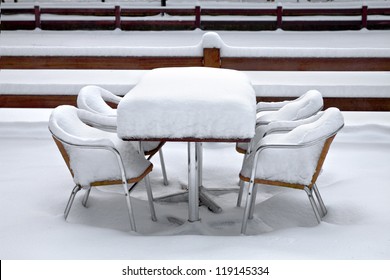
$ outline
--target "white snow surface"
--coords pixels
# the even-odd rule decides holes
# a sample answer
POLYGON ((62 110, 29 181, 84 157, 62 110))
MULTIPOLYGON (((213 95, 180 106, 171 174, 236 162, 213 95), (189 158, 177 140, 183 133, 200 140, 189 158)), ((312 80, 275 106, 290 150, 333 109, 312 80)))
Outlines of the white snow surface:
MULTIPOLYGON (((317 184, 328 209, 328 214, 318 226, 309 202, 303 191, 267 186, 259 186, 254 219, 248 223, 248 236, 239 236, 243 208, 236 207, 237 192, 210 192, 211 197, 224 208, 221 214, 212 213, 200 206, 201 223, 179 225, 168 222, 167 217, 187 218, 187 206, 186 202, 168 203, 155 203, 158 222, 151 221, 144 188, 142 182, 132 193, 138 234, 129 233, 126 203, 119 186, 92 190, 88 208, 81 206, 82 193, 77 196, 67 222, 63 218, 63 211, 74 184, 67 168, 47 129, 51 109, 1 109, 0 114, 0 147, 2 174, 0 181, 0 204, 1 218, 0 259, 7 259, 271 259, 390 259, 390 220, 389 215, 390 207, 388 182, 390 178, 388 156, 390 152, 390 114, 386 112, 343 112, 345 126, 337 135, 330 149, 317 184)), ((204 145, 204 159, 203 182, 207 189, 226 188, 238 191, 238 177, 243 157, 235 151, 234 144, 223 144, 209 143, 204 145)), ((171 142, 164 145, 164 153, 170 185, 163 185, 158 156, 152 159, 154 167, 151 177, 154 195, 159 196, 180 191, 187 181, 187 144, 171 142)))
MULTIPOLYGON (((2 55, 18 56, 32 56, 36 55, 49 56, 63 55, 68 56, 156 56, 202 56, 202 46, 208 46, 217 41, 215 36, 204 35, 211 32, 197 29, 192 31, 152 31, 148 32, 136 31, 60 31, 62 32, 37 30, 31 31, 3 31, 1 35, 0 48, 2 55)), ((224 31, 212 32, 221 38, 217 47, 221 47, 221 56, 230 57, 268 57, 272 56, 285 57, 390 57, 390 38, 388 30, 369 30, 363 29, 359 31, 329 31, 315 32, 309 31, 305 32, 283 31, 224 31)))
MULTIPOLYGON (((306 195, 302 191, 266 186, 259 186, 254 217, 248 224, 247 236, 239 236, 243 209, 236 207, 238 177, 243 157, 235 151, 235 144, 204 143, 203 183, 211 196, 224 210, 219 214, 210 213, 205 207, 200 207, 201 222, 178 225, 167 219, 173 216, 186 221, 188 213, 187 202, 155 202, 158 222, 151 222, 144 186, 142 182, 131 193, 138 233, 129 233, 127 208, 120 185, 92 190, 87 209, 81 205, 82 193, 77 196, 67 222, 63 218, 63 211, 74 184, 71 176, 48 130, 48 122, 52 109, 0 109, 0 164, 2 172, 0 179, 0 260, 19 259, 179 259, 183 260, 206 259, 328 259, 367 260, 390 259, 390 190, 388 186, 390 179, 390 114, 386 112, 343 112, 345 125, 333 142, 318 181, 318 186, 329 213, 318 226, 306 195), (229 191, 215 191, 223 187, 229 191)), ((94 32, 58 32, 36 31, 1 32, 1 55, 67 54, 128 54, 130 49, 144 49, 149 55, 148 48, 180 46, 189 47, 198 46, 204 32, 197 30, 189 32, 124 32, 120 31, 94 32)), ((332 32, 292 32, 218 32, 226 45, 233 47, 254 47, 253 52, 285 54, 283 47, 290 53, 302 53, 334 56, 336 52, 370 56, 376 54, 387 55, 390 43, 389 31, 362 31, 332 32)), ((261 72, 248 74, 257 94, 272 95, 297 96, 310 89, 317 89, 325 96, 388 96, 389 81, 387 72, 364 73, 314 72, 261 72)), ((105 85, 114 92, 124 94, 132 88, 145 72, 111 71, 28 71, 1 70, 0 74, 1 90, 12 89, 17 93, 62 92, 77 94, 81 87, 90 84, 105 85)), ((171 142, 164 145, 164 154, 170 185, 164 187, 158 157, 151 158, 154 168, 150 178, 155 197, 182 191, 187 182, 187 147, 185 143, 171 142)))
POLYGON ((256 117, 256 106, 255 93, 249 80, 245 74, 235 70, 201 67, 171 68, 160 68, 152 70, 145 74, 136 86, 124 96, 117 109, 118 133, 119 137, 126 139, 166 138, 175 139, 187 138, 214 139, 248 139, 253 137, 256 117))
MULTIPOLYGON (((390 90, 390 72, 355 72, 345 71, 341 72, 323 71, 312 72, 308 71, 244 71, 251 81, 257 96, 278 96, 297 97, 309 90, 314 89, 319 90, 324 97, 388 97, 390 90)), ((7 94, 38 95, 42 94, 65 95, 77 95, 84 86, 93 85, 99 86, 116 94, 124 95, 131 90, 148 70, 0 70, 0 94, 7 94)))

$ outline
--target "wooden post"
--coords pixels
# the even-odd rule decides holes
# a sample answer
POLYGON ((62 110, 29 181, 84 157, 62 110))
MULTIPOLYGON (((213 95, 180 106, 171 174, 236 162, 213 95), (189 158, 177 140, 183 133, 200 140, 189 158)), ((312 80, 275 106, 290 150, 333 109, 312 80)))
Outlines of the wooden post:
POLYGON ((220 68, 221 67, 220 50, 219 48, 204 48, 203 53, 203 66, 208 67, 220 68))
POLYGON ((201 8, 200 6, 196 6, 195 9, 195 28, 200 28, 201 26, 201 8))
POLYGON ((121 29, 121 10, 120 6, 116 5, 115 8, 115 28, 120 29, 121 29))
POLYGON ((41 28, 41 20, 40 7, 38 6, 34 6, 35 22, 35 28, 41 28))
POLYGON ((278 5, 277 8, 277 29, 281 29, 282 27, 282 23, 283 7, 280 5, 278 5))
POLYGON ((363 6, 362 7, 362 28, 367 28, 368 14, 368 7, 369 6, 365 5, 363 6))

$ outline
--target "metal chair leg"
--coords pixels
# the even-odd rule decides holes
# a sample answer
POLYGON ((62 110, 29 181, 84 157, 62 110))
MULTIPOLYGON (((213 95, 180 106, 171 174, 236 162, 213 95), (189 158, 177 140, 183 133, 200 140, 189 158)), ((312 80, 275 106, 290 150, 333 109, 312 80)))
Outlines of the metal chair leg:
POLYGON ((144 179, 145 181, 146 190, 148 198, 149 206, 151 212, 151 216, 153 221, 157 221, 154 205, 153 200, 153 196, 150 182, 149 175, 146 175, 144 179))
POLYGON ((246 232, 247 224, 250 212, 250 210, 252 202, 252 194, 254 186, 254 181, 250 182, 247 196, 246 200, 246 204, 245 208, 244 213, 241 230, 241 234, 243 234, 243 236, 246 232))
POLYGON ((239 184, 240 187, 238 195, 237 202, 236 206, 239 207, 241 207, 243 192, 244 192, 245 182, 241 180, 240 179, 239 184))
POLYGON ((92 188, 90 186, 89 189, 87 189, 85 193, 82 201, 82 205, 85 207, 87 207, 87 202, 92 188))
POLYGON ((325 205, 323 201, 317 186, 315 183, 313 186, 313 189, 319 203, 321 211, 322 211, 322 217, 323 217, 327 214, 327 210, 325 205))
POLYGON ((321 223, 321 217, 317 206, 312 194, 312 190, 307 187, 304 188, 304 189, 307 194, 309 199, 314 212, 318 223, 321 223))
POLYGON ((125 197, 128 209, 129 218, 131 230, 132 231, 136 232, 136 228, 134 216, 130 199, 130 194, 128 190, 127 182, 123 182, 122 185, 123 185, 125 197))
POLYGON ((163 183, 166 187, 169 184, 167 176, 165 164, 162 148, 160 149, 159 150, 159 155, 161 166, 163 177, 163 183))
POLYGON ((201 142, 198 143, 197 156, 196 154, 198 161, 198 183, 199 187, 203 186, 203 180, 202 182, 203 176, 203 143, 201 142))
POLYGON ((64 216, 65 220, 66 220, 68 216, 73 203, 75 197, 77 193, 77 192, 81 190, 81 186, 80 185, 76 185, 73 189, 70 196, 64 212, 64 216))
MULTIPOLYGON (((242 197, 244 189, 246 182, 240 179, 239 182, 240 189, 239 192, 237 202, 237 207, 241 207, 242 199, 242 197)), ((244 163, 247 157, 247 152, 244 156, 243 163, 244 163)))
POLYGON ((253 217, 255 205, 257 193, 258 184, 254 184, 253 190, 252 193, 252 199, 249 215, 248 219, 253 219, 253 217))

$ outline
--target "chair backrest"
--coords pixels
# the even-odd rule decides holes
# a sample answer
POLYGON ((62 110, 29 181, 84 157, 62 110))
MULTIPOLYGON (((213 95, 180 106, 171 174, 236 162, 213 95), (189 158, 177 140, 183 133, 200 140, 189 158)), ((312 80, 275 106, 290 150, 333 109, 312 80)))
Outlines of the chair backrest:
POLYGON ((58 147, 71 173, 76 184, 83 186, 88 186, 95 182, 100 182, 121 179, 120 169, 118 167, 118 160, 114 153, 107 149, 115 148, 122 152, 126 157, 126 162, 129 163, 129 169, 126 168, 126 175, 136 177, 143 172, 150 163, 143 157, 138 154, 136 147, 128 143, 122 141, 113 133, 106 132, 92 127, 84 123, 82 119, 89 115, 90 118, 95 118, 95 114, 67 105, 63 105, 54 109, 50 117, 49 124, 49 128, 58 147), (102 147, 97 150, 97 146, 102 147))
POLYGON ((78 95, 77 102, 77 107, 94 113, 101 114, 109 116, 116 116, 116 110, 109 106, 106 102, 117 104, 121 101, 121 97, 115 95, 109 91, 97 86, 84 86, 80 91, 78 95))
POLYGON ((108 145, 112 145, 111 141, 107 140, 108 138, 112 138, 111 134, 92 127, 81 120, 86 119, 93 121, 96 117, 97 121, 100 118, 91 113, 83 110, 78 109, 75 107, 67 105, 63 105, 54 109, 49 120, 49 129, 54 136, 70 144, 77 145, 90 145, 95 144, 108 145))
POLYGON ((323 100, 322 96, 320 92, 316 90, 310 90, 298 98, 288 103, 277 111, 268 113, 262 116, 259 123, 268 123, 272 121, 283 121, 290 120, 290 121, 302 119, 309 117, 315 114, 320 111, 323 107, 323 100))
MULTIPOLYGON (((289 132, 284 134, 270 135, 263 138, 263 142, 284 144, 286 147, 266 149, 260 152, 258 159, 255 178, 270 181, 277 181, 279 185, 284 185, 279 182, 284 182, 286 186, 300 188, 307 186, 311 187, 316 181, 330 146, 337 132, 343 127, 344 123, 343 117, 340 111, 336 108, 329 108, 321 114, 319 118, 314 118, 314 122, 301 125, 289 132), (295 145, 295 147, 287 147, 290 145, 295 145)), ((246 177, 252 172, 253 162, 244 167, 241 173, 246 177)), ((251 156, 254 156, 254 152, 251 156)))
MULTIPOLYGON (((116 110, 109 106, 107 102, 115 104, 119 104, 121 97, 117 96, 110 92, 100 87, 96 86, 87 86, 82 88, 78 94, 77 103, 78 108, 83 109, 87 111, 95 114, 99 116, 99 118, 92 119, 99 122, 86 122, 90 125, 97 127, 97 128, 111 132, 115 132, 117 125, 116 110)), ((88 119, 84 120, 88 121, 88 119)))

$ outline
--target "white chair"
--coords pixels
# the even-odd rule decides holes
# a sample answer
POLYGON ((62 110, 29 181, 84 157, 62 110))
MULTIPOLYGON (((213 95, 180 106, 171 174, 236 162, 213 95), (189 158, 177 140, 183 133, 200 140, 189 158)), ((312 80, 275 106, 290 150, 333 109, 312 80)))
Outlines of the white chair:
MULTIPOLYGON (((102 116, 99 119, 99 123, 89 123, 93 126, 105 130, 115 132, 117 127, 116 120, 117 115, 115 107, 120 102, 122 98, 101 87, 95 86, 85 86, 80 91, 77 98, 77 107, 102 116)), ((145 141, 140 144, 140 148, 147 157, 149 161, 155 153, 159 151, 159 155, 163 177, 163 181, 164 185, 168 185, 168 181, 166 171, 162 147, 166 143, 162 142, 145 141)))
POLYGON ((245 235, 248 219, 252 219, 258 184, 262 184, 286 187, 304 190, 308 196, 317 220, 320 224, 321 218, 328 213, 317 188, 316 182, 331 144, 338 131, 343 127, 344 123, 343 116, 337 108, 330 108, 302 124, 289 122, 276 124, 272 123, 266 135, 259 142, 255 143, 253 150, 249 153, 244 162, 240 175, 240 179, 249 183, 245 209, 242 224, 241 233, 245 235), (313 195, 313 190, 320 206, 319 210, 313 195), (279 130, 280 128, 285 133, 271 133, 279 130), (287 129, 292 131, 286 132, 287 129))
MULTIPOLYGON (((307 118, 313 115, 322 110, 323 106, 323 99, 322 95, 319 91, 315 90, 310 90, 305 93, 296 99, 292 100, 288 100, 279 102, 260 102, 256 104, 258 116, 256 122, 256 127, 262 125, 266 125, 272 122, 277 121, 291 121, 303 119, 307 118)), ((245 154, 247 151, 248 143, 237 143, 236 148, 237 152, 245 154)))
POLYGON ((71 194, 64 212, 65 220, 67 218, 77 192, 81 189, 85 189, 86 191, 83 201, 85 207, 92 187, 118 184, 122 184, 127 204, 131 230, 136 232, 136 227, 130 197, 130 192, 135 185, 142 180, 144 180, 146 188, 152 220, 156 221, 156 216, 153 201, 153 197, 148 174, 152 171, 153 165, 142 155, 138 151, 136 143, 123 141, 118 138, 116 134, 97 129, 86 124, 85 122, 95 122, 97 118, 95 114, 77 108, 72 106, 64 105, 54 109, 50 117, 49 124, 49 129, 64 159, 76 185, 71 194), (130 188, 127 184, 131 184, 130 188))
MULTIPOLYGON (((240 153, 244 154, 244 162, 248 153, 250 153, 250 149, 253 145, 253 143, 257 143, 264 135, 263 130, 265 125, 278 121, 292 121, 304 119, 314 115, 320 111, 323 107, 323 99, 321 93, 316 90, 310 90, 295 100, 276 102, 261 102, 257 103, 257 113, 259 113, 256 123, 256 132, 254 137, 250 143, 236 143, 236 151, 240 153)), ((237 205, 240 208, 244 184, 240 179, 240 187, 237 205)))

